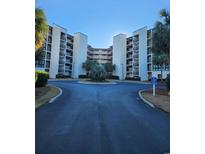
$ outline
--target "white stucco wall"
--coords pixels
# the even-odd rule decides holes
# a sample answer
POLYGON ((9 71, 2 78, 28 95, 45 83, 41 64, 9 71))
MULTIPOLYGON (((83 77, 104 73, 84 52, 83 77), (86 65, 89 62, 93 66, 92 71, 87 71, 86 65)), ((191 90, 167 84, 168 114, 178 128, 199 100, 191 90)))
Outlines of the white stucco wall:
POLYGON ((82 63, 84 63, 86 61, 87 57, 87 44, 88 46, 87 41, 87 35, 77 32, 79 33, 75 33, 74 37, 73 50, 73 65, 72 76, 73 78, 77 78, 82 74, 86 74, 85 70, 82 67, 82 63))
POLYGON ((52 78, 56 78, 56 76, 58 73, 59 60, 60 44, 60 39, 61 29, 58 27, 53 27, 52 41, 51 52, 50 66, 49 73, 49 77, 52 78))
POLYGON ((143 27, 145 28, 142 28, 133 32, 133 35, 137 35, 138 33, 139 37, 139 76, 140 76, 142 81, 144 80, 148 80, 147 71, 147 27, 143 27))
POLYGON ((117 65, 116 66, 115 71, 114 70, 113 74, 119 76, 119 78, 120 80, 125 79, 126 75, 126 35, 124 34, 120 34, 113 37, 113 64, 117 65))

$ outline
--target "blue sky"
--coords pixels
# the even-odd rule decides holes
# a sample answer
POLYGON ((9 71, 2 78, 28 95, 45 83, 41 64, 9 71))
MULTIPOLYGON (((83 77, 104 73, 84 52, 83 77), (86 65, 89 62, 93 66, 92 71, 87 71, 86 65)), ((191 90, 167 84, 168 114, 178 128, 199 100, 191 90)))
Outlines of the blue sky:
POLYGON ((55 23, 67 29, 69 34, 73 34, 76 32, 81 32, 88 35, 88 43, 94 47, 99 47, 105 48, 112 45, 112 37, 120 33, 124 33, 130 36, 132 32, 144 26, 148 26, 148 28, 152 28, 156 20, 159 20, 159 16, 158 14, 160 9, 165 8, 169 10, 170 6, 170 0, 36 0, 36 6, 44 9, 49 25, 55 23))

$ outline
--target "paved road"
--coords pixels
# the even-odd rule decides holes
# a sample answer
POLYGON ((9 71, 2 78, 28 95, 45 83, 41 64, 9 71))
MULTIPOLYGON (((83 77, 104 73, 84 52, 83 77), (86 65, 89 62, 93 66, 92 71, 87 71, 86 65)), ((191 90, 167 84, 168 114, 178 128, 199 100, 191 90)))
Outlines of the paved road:
POLYGON ((138 90, 150 87, 150 85, 127 83, 120 83, 113 85, 91 85, 79 84, 74 81, 58 81, 49 83, 61 87, 63 91, 62 96, 52 103, 45 105, 36 111, 36 154, 163 154, 170 151, 170 120, 169 115, 161 111, 152 108, 142 102, 137 95, 138 90))

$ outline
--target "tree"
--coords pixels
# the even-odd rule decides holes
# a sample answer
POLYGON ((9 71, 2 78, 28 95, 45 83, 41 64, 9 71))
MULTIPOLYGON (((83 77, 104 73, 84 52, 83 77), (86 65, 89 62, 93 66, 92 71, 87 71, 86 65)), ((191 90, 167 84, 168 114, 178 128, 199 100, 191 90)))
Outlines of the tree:
POLYGON ((108 63, 104 64, 105 69, 107 73, 107 75, 109 78, 112 74, 112 73, 115 69, 115 65, 114 65, 111 63, 108 63))
POLYGON ((106 77, 106 72, 104 66, 100 64, 97 64, 93 66, 91 70, 91 79, 95 81, 104 81, 106 77))
POLYGON ((39 49, 39 50, 35 52, 35 59, 36 61, 40 61, 44 60, 45 54, 45 50, 44 52, 42 48, 39 49))
POLYGON ((45 40, 48 29, 46 17, 43 10, 38 8, 36 8, 35 11, 35 52, 39 51, 39 49, 41 49, 43 47, 45 40))
POLYGON ((86 73, 89 77, 90 76, 92 68, 96 63, 97 65, 97 62, 92 60, 85 60, 87 61, 83 63, 82 66, 86 71, 86 73))
POLYGON ((170 61, 169 58, 170 60, 170 13, 164 9, 162 9, 159 14, 162 19, 162 21, 157 21, 153 30, 153 44, 152 48, 153 56, 153 61, 154 65, 156 65, 160 66, 161 74, 161 78, 162 80, 163 72, 163 68, 165 65, 169 65, 170 61))

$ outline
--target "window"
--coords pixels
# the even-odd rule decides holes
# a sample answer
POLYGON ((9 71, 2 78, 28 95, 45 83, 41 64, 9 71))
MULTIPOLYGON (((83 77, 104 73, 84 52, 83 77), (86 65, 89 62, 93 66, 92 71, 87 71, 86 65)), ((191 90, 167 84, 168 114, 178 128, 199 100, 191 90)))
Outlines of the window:
POLYGON ((50 66, 50 62, 48 61, 46 61, 46 68, 49 68, 50 66))
POLYGON ((50 36, 48 36, 48 43, 52 43, 52 37, 50 36))
POLYGON ((62 40, 66 40, 66 36, 65 33, 61 32, 61 36, 60 39, 62 40))
POLYGON ((150 53, 151 55, 151 47, 148 47, 147 51, 149 55, 150 53))
POLYGON ((47 51, 51 51, 51 44, 47 44, 47 51))
POLYGON ((35 62, 35 66, 37 67, 44 68, 45 61, 43 60, 39 60, 35 62))
POLYGON ((49 26, 49 32, 48 32, 51 36, 52 34, 52 27, 49 26))
POLYGON ((45 58, 50 59, 51 55, 50 53, 47 53, 47 57, 45 58))
POLYGON ((151 36, 151 30, 148 30, 147 33, 147 38, 150 38, 151 36))

